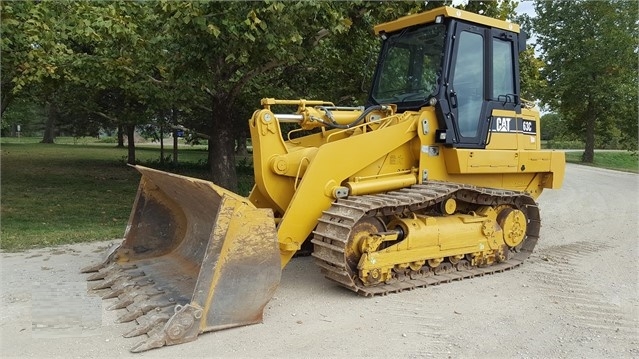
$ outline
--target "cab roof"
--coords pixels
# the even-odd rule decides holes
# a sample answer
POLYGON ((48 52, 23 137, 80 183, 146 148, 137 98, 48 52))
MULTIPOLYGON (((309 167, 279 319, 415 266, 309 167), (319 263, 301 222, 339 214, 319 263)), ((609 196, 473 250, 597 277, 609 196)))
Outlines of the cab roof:
POLYGON ((442 15, 448 18, 454 18, 490 27, 497 28, 517 33, 519 33, 520 29, 519 25, 470 12, 461 10, 451 7, 440 7, 435 9, 417 14, 410 15, 397 19, 393 21, 377 25, 373 28, 376 35, 382 32, 391 33, 406 28, 422 24, 433 23, 438 16, 442 15))

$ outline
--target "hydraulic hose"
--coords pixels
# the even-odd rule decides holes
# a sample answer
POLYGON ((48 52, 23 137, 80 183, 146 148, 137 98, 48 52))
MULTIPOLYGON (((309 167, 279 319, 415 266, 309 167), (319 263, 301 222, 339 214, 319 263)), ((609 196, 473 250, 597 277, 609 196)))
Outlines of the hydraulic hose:
POLYGON ((340 124, 336 122, 331 112, 328 108, 324 107, 318 107, 318 109, 323 110, 330 122, 322 121, 324 120, 314 117, 313 116, 313 120, 320 122, 331 128, 346 129, 352 128, 354 126, 358 125, 361 121, 365 119, 367 115, 376 110, 383 110, 387 108, 385 105, 374 105, 366 108, 358 118, 352 122, 348 124, 340 124))

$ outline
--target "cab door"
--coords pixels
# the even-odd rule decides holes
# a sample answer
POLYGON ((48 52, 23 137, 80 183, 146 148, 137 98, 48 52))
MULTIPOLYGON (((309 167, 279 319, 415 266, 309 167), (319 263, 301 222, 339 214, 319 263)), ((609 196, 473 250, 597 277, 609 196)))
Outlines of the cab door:
POLYGON ((517 35, 503 30, 491 29, 461 22, 456 22, 453 40, 453 54, 451 59, 446 92, 455 133, 454 148, 485 148, 491 139, 491 129, 495 129, 497 125, 493 114, 495 110, 512 111, 512 119, 521 111, 519 94, 518 66, 516 46, 517 35))
POLYGON ((447 91, 455 132, 456 142, 453 146, 464 148, 480 148, 485 146, 486 131, 482 114, 484 112, 486 93, 486 63, 485 28, 463 23, 457 23, 453 40, 453 54, 451 62, 448 87, 447 91))
POLYGON ((486 146, 492 149, 517 149, 518 145, 516 133, 520 132, 521 102, 519 96, 518 59, 514 57, 518 54, 517 48, 518 44, 516 34, 493 28, 489 40, 489 67, 487 106, 485 115, 488 119, 489 131, 486 146))

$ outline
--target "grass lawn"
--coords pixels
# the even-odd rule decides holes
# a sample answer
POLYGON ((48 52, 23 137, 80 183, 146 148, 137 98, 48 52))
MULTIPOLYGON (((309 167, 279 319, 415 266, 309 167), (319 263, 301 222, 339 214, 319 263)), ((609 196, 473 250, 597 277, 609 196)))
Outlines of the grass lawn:
MULTIPOLYGON (((138 172, 126 165, 127 148, 116 148, 114 144, 97 143, 93 138, 58 138, 55 145, 39 144, 39 138, 0 138, 0 145, 0 248, 4 251, 15 251, 38 247, 78 242, 122 238, 140 178, 138 172)), ((183 145, 179 151, 180 167, 165 170, 195 177, 207 179, 208 173, 205 163, 207 154, 204 146, 194 147, 183 145)), ((596 152, 594 166, 639 172, 637 157, 629 152, 596 152)), ((159 169, 159 146, 151 144, 140 144, 135 153, 140 164, 159 169)), ((239 193, 247 196, 253 180, 250 162, 238 161, 239 193)), ((567 152, 566 157, 569 162, 580 162, 582 152, 567 152)), ((165 156, 171 153, 168 144, 165 156)))
MULTIPOLYGON (((139 173, 126 165, 127 148, 116 148, 114 144, 100 144, 77 141, 62 138, 54 145, 41 144, 36 140, 22 138, 19 142, 15 139, 2 140, 1 145, 0 169, 1 179, 0 193, 1 197, 0 214, 0 248, 6 252, 44 246, 86 241, 113 239, 122 237, 135 196, 140 177, 139 173)), ((205 149, 184 146, 177 157, 187 165, 175 172, 206 179, 206 169, 203 164, 207 156, 205 149)), ((159 146, 137 148, 136 155, 140 163, 156 167, 159 162, 159 146)))
MULTIPOLYGON (((630 172, 639 173, 639 161, 636 153, 625 151, 596 151, 595 153, 593 166, 597 167, 630 172)), ((581 160, 583 152, 579 151, 574 152, 566 152, 566 161, 568 162, 582 164, 581 160)))

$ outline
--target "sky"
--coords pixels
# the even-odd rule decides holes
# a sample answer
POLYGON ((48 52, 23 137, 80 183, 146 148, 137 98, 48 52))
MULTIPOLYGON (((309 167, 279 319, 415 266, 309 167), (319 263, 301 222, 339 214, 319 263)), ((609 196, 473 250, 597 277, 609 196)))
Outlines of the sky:
POLYGON ((516 9, 515 9, 518 14, 527 14, 531 17, 534 17, 536 14, 534 10, 533 3, 534 2, 530 0, 528 1, 520 1, 520 2, 516 9))
MULTIPOLYGON (((527 14, 533 18, 535 14, 533 6, 533 1, 531 0, 520 0, 519 4, 516 9, 517 14, 527 14)), ((461 4, 465 4, 469 1, 467 0, 453 0, 453 6, 455 6, 461 4)))

